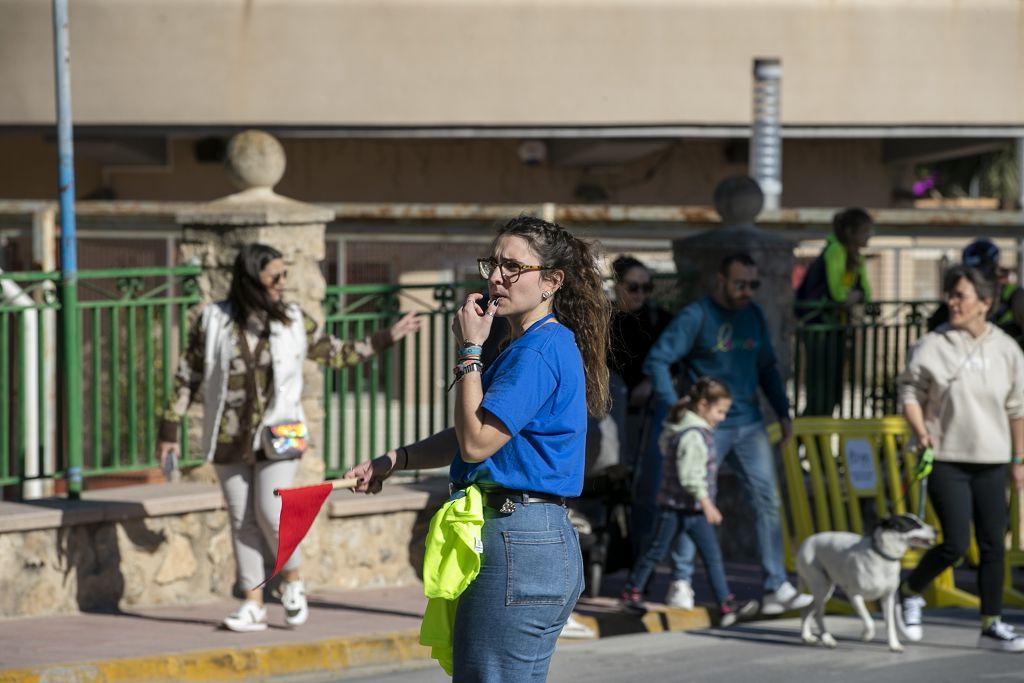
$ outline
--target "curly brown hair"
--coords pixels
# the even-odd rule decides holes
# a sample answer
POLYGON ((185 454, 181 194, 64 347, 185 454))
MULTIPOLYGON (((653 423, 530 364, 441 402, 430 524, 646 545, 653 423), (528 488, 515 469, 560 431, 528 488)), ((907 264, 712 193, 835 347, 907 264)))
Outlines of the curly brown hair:
POLYGON ((524 238, 548 269, 563 271, 564 279, 553 300, 553 310, 558 320, 573 332, 583 360, 585 376, 587 408, 591 415, 599 417, 607 413, 609 406, 609 382, 606 362, 611 306, 603 290, 603 280, 598 264, 598 249, 596 245, 577 238, 561 226, 531 216, 521 215, 510 220, 499 231, 498 236, 511 235, 524 238))

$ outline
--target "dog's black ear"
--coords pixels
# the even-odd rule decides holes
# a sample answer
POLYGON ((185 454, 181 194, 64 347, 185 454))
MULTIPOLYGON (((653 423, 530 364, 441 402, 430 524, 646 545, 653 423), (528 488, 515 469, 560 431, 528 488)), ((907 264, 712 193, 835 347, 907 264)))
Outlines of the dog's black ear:
POLYGON ((880 520, 878 526, 883 529, 890 530, 894 529, 896 526, 896 518, 892 516, 888 516, 880 520))
POLYGON ((923 525, 919 519, 915 516, 910 514, 903 514, 887 518, 886 522, 889 522, 885 528, 895 530, 901 533, 905 533, 922 527, 923 525))

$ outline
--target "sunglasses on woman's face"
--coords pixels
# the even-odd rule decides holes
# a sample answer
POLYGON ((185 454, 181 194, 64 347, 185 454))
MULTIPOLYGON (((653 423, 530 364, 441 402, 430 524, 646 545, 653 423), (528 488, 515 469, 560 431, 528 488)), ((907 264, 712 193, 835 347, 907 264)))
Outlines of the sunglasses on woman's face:
POLYGON ((283 270, 283 271, 273 274, 271 278, 270 286, 275 286, 279 284, 283 280, 287 278, 287 270, 283 270))
POLYGON ((653 292, 654 286, 652 282, 641 283, 631 282, 622 282, 623 286, 628 293, 634 294, 642 290, 645 293, 649 294, 653 292))

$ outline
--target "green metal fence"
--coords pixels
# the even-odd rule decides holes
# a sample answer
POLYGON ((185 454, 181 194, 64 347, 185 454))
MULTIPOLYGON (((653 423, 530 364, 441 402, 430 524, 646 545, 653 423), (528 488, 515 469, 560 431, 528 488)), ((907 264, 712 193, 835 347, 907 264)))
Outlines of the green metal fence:
MULTIPOLYGON (((83 271, 79 273, 79 299, 84 397, 84 475, 88 476, 154 467, 159 407, 165 404, 170 394, 178 350, 185 345, 187 310, 200 300, 196 279, 201 269, 189 266, 177 268, 153 268, 83 271)), ((181 440, 181 460, 189 462, 187 423, 181 440)))
POLYGON ((64 348, 68 333, 57 323, 59 273, 1 273, 3 292, 0 296, 0 486, 41 479, 65 479, 69 468, 69 435, 60 427, 69 410, 81 410, 82 476, 87 477, 154 467, 157 409, 168 397, 177 349, 184 343, 186 309, 199 301, 195 279, 201 270, 197 267, 80 270, 78 278, 77 316, 79 352, 74 355, 79 368, 69 367, 57 349, 64 348), (68 397, 65 378, 77 370, 83 376, 81 396, 68 397))
POLYGON ((793 380, 791 384, 791 401, 797 414, 835 416, 846 418, 879 417, 897 412, 896 378, 905 365, 907 348, 925 332, 927 319, 939 304, 934 301, 879 301, 847 311, 839 305, 828 303, 799 304, 797 326, 793 341, 793 380))
POLYGON ((328 287, 325 305, 327 330, 339 338, 360 339, 388 327, 407 311, 418 311, 423 320, 421 331, 364 363, 351 368, 325 371, 324 384, 325 431, 323 439, 326 469, 329 474, 336 474, 361 461, 398 445, 426 437, 452 424, 452 397, 447 390, 456 352, 451 326, 454 313, 469 292, 478 292, 484 289, 483 281, 414 285, 356 285, 328 287))

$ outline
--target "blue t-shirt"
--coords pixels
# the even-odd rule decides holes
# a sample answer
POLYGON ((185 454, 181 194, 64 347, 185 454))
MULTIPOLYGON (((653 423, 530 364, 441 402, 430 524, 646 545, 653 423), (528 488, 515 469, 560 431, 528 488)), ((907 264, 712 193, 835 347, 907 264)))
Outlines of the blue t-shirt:
POLYGON ((732 393, 732 405, 727 417, 720 426, 724 428, 743 426, 763 420, 758 402, 758 387, 762 390, 778 417, 788 419, 789 406, 765 320, 759 307, 753 303, 739 310, 728 310, 720 307, 708 296, 685 307, 668 326, 649 352, 644 364, 644 371, 651 377, 657 402, 671 406, 678 400, 670 371, 671 364, 682 361, 691 383, 703 376, 711 376, 723 382, 732 393))
POLYGON ((486 370, 482 377, 483 397, 482 407, 499 419, 512 435, 511 439, 487 460, 477 463, 464 462, 458 450, 450 469, 451 480, 457 484, 475 484, 571 497, 581 494, 584 473, 587 414, 583 362, 572 331, 560 324, 548 323, 531 330, 511 343, 486 370))

